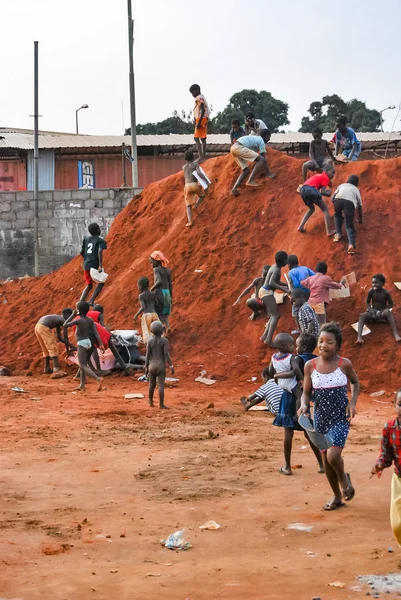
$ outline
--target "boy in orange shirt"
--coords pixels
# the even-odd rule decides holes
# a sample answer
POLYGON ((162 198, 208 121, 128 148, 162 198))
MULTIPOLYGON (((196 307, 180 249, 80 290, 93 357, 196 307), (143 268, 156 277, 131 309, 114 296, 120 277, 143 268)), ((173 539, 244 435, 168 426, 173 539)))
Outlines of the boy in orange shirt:
POLYGON ((195 128, 194 137, 200 161, 201 162, 205 159, 206 153, 207 126, 210 115, 210 109, 207 101, 201 93, 200 85, 194 83, 189 89, 190 92, 195 99, 194 113, 195 121, 195 128))

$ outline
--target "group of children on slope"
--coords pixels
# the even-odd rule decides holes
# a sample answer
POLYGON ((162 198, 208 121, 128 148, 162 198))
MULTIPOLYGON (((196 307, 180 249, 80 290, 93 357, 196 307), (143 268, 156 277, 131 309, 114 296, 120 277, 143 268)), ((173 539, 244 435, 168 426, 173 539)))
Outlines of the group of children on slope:
MULTIPOLYGON (((327 274, 328 268, 327 263, 323 261, 318 261, 315 272, 306 266, 299 265, 299 261, 297 255, 289 255, 283 251, 278 251, 275 256, 275 265, 263 265, 261 276, 254 279, 240 294, 233 306, 239 304, 241 298, 254 289, 252 296, 245 302, 252 312, 250 320, 256 319, 261 313, 265 313, 268 318, 261 340, 268 345, 272 345, 273 336, 280 318, 280 314, 275 294, 277 292, 289 294, 291 299, 292 311, 296 327, 295 333, 307 333, 317 335, 320 327, 327 321, 326 308, 331 301, 330 294, 330 289, 340 289, 348 283, 344 276, 338 284, 327 274), (281 282, 281 269, 288 265, 287 282, 281 282)), ((362 334, 364 325, 369 322, 385 322, 389 323, 396 342, 401 341, 393 314, 393 300, 388 290, 384 289, 385 279, 384 275, 379 273, 372 276, 372 286, 368 293, 366 301, 366 310, 359 315, 357 344, 363 344, 362 334)))

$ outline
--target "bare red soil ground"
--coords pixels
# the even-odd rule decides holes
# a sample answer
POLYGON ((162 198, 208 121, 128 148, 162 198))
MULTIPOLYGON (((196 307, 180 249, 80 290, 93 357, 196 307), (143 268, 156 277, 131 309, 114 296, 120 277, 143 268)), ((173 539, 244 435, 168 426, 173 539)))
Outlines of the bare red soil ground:
MULTIPOLYGON (((300 161, 269 150, 268 156, 277 177, 256 191, 244 190, 236 200, 228 194, 238 173, 230 157, 213 158, 204 165, 214 185, 191 230, 186 230, 181 175, 151 185, 118 216, 109 235, 105 266, 111 277, 101 297, 110 326, 130 329, 137 304, 137 277, 152 274, 147 258, 153 249, 160 249, 171 259, 175 288, 171 350, 180 384, 166 392, 166 401, 173 409, 164 412, 145 408, 147 400, 127 401, 123 394, 147 390, 147 385, 115 375, 107 380, 107 390, 96 395, 91 382, 86 395, 73 394, 71 377, 55 382, 40 374, 41 360, 33 329, 38 317, 75 303, 84 284, 79 258, 45 277, 0 285, 0 364, 10 366, 15 376, 1 378, 0 429, 0 597, 17 600, 157 599, 164 600, 266 600, 356 599, 364 597, 368 588, 359 586, 358 575, 398 571, 400 557, 391 533, 389 522, 389 471, 379 481, 368 476, 376 457, 382 423, 393 415, 391 402, 400 380, 399 348, 385 325, 376 326, 361 350, 354 347, 356 335, 350 328, 362 309, 372 273, 384 271, 397 308, 399 293, 391 283, 401 279, 398 257, 398 209, 400 205, 400 159, 340 166, 333 184, 343 183, 351 172, 360 175, 366 222, 358 230, 358 255, 349 258, 344 247, 325 239, 322 216, 316 213, 303 236, 295 231, 305 208, 295 190, 299 182, 300 161), (264 321, 248 322, 246 306, 231 307, 239 292, 281 248, 298 255, 302 263, 314 266, 318 259, 326 259, 334 279, 355 270, 359 279, 351 298, 331 303, 328 315, 342 324, 345 340, 342 354, 352 359, 366 392, 387 391, 376 400, 363 394, 345 452, 345 460, 358 494, 346 507, 329 514, 319 510, 331 495, 324 475, 320 475, 302 434, 295 437, 293 459, 294 477, 284 477, 277 472, 282 463, 282 430, 271 426, 271 418, 263 413, 243 414, 237 398, 256 389, 247 381, 269 362, 271 351, 258 342, 264 321), (194 547, 183 554, 161 548, 159 539, 184 526, 194 547), (210 388, 192 382, 202 368, 219 382, 210 388), (221 530, 201 532, 199 526, 210 518, 221 524, 221 530), (311 533, 287 530, 288 524, 298 522, 313 526, 311 533), (23 386, 27 394, 11 392, 13 384, 23 386), (336 580, 344 584, 341 589, 328 586, 336 580)), ((278 330, 293 329, 289 304, 284 304, 278 330)))

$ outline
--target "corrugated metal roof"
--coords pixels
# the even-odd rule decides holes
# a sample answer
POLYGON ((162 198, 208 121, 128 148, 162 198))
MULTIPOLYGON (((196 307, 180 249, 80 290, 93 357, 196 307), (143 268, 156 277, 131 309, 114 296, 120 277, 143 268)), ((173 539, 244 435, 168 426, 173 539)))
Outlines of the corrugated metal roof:
MULTIPOLYGON (((39 135, 39 149, 80 148, 120 148, 123 142, 129 147, 131 143, 131 136, 109 136, 54 134, 44 133, 39 135)), ((171 134, 167 135, 137 135, 137 143, 139 147, 149 146, 174 147, 188 146, 194 143, 193 134, 182 135, 171 134)), ((10 148, 28 150, 33 150, 34 144, 34 138, 32 134, 26 133, 9 133, 4 131, 0 131, 0 148, 10 148)), ((283 146, 310 142, 312 138, 311 134, 295 132, 280 134, 271 134, 271 144, 283 146)), ((374 132, 376 133, 357 133, 358 138, 363 142, 380 143, 386 143, 389 138, 389 133, 374 132)), ((208 145, 225 146, 230 144, 229 134, 210 134, 207 139, 208 145)), ((401 133, 391 133, 390 141, 401 140, 401 133)), ((327 133, 323 136, 329 140, 333 137, 334 133, 327 133)))

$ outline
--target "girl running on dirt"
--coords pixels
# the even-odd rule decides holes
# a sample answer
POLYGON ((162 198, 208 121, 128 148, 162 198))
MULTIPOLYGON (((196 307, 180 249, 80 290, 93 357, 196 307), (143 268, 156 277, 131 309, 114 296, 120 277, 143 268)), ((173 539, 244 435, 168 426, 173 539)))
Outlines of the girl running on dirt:
POLYGON ((323 506, 323 510, 330 511, 344 506, 343 499, 349 501, 355 496, 355 490, 351 482, 350 475, 345 472, 343 459, 341 455, 349 432, 350 422, 354 417, 359 390, 359 384, 357 376, 350 361, 338 355, 342 344, 342 336, 340 328, 336 323, 332 322, 323 325, 320 331, 318 343, 319 357, 305 364, 303 392, 300 408, 298 414, 308 414, 312 393, 314 394, 314 427, 317 432, 331 437, 332 444, 328 449, 322 452, 326 476, 335 496, 323 506), (352 395, 350 403, 347 397, 347 384, 349 380, 352 395))

